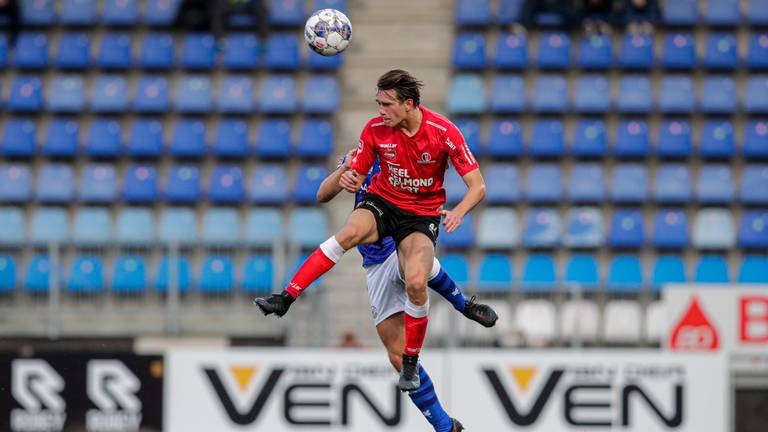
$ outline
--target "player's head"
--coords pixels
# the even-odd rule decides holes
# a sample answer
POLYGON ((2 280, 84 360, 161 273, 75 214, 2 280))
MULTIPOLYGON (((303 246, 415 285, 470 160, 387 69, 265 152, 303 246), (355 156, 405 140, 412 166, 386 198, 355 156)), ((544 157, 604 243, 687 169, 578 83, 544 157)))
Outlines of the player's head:
POLYGON ((387 126, 393 127, 403 121, 412 110, 416 109, 420 103, 420 90, 423 84, 409 73, 403 70, 395 69, 387 72, 380 77, 377 84, 377 91, 376 100, 379 107, 379 113, 387 126))

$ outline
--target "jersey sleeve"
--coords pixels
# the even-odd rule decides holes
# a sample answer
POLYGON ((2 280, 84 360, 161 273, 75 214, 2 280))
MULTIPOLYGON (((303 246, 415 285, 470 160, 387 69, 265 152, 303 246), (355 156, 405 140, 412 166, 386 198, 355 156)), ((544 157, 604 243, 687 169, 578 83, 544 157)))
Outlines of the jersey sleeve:
POLYGON ((459 175, 463 177, 466 174, 478 168, 479 166, 474 156, 468 147, 464 138, 460 131, 456 126, 451 126, 446 133, 446 142, 448 153, 452 163, 459 175))
POLYGON ((363 175, 367 175, 373 165, 376 155, 371 135, 367 125, 361 134, 359 143, 356 152, 355 152, 351 162, 350 167, 358 173, 363 175))

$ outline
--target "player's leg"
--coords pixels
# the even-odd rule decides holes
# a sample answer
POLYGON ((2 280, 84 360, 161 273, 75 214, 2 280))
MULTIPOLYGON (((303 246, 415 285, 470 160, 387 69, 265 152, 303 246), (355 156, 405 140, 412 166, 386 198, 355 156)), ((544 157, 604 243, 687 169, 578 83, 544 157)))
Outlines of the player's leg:
POLYGON ((477 303, 474 296, 470 299, 465 296, 461 289, 441 266, 436 257, 429 276, 428 285, 431 289, 438 293, 452 304, 455 309, 460 312, 466 317, 488 328, 494 326, 498 318, 496 312, 489 306, 485 304, 477 303))

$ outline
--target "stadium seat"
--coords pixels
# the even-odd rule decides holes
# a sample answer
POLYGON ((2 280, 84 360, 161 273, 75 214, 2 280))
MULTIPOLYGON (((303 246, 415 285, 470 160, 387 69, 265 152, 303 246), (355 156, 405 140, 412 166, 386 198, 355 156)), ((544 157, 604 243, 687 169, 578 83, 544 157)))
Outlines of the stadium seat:
POLYGON ((194 113, 201 114, 210 112, 213 108, 212 99, 212 91, 210 79, 206 76, 202 75, 194 75, 192 76, 186 76, 177 81, 174 103, 176 110, 182 113, 194 113))
POLYGON ((438 244, 446 248, 458 248, 467 249, 474 246, 475 241, 474 226, 473 218, 471 214, 466 214, 460 226, 454 231, 450 233, 444 232, 439 235, 438 244))
POLYGON ((665 164, 657 167, 654 183, 654 192, 653 196, 656 201, 662 203, 684 203, 690 201, 692 196, 692 184, 689 170, 685 164, 665 164))
POLYGON ((734 112, 738 109, 737 103, 736 84, 732 78, 725 76, 709 76, 704 79, 701 96, 700 103, 702 111, 706 113, 717 114, 726 114, 734 112))
POLYGON ((454 169, 448 169, 445 174, 443 185, 446 191, 446 199, 449 204, 454 204, 460 202, 467 190, 467 187, 463 180, 454 169))
POLYGON ((48 67, 48 39, 45 33, 33 32, 21 32, 17 37, 14 52, 14 63, 17 68, 22 69, 42 69, 48 67))
POLYGON ((151 26, 164 26, 171 25, 177 16, 179 8, 182 2, 181 0, 147 0, 146 9, 144 10, 143 19, 144 23, 151 26))
POLYGON ((37 142, 37 129, 36 124, 33 120, 22 118, 7 118, 0 142, 0 154, 10 157, 28 157, 36 154, 37 142))
POLYGON ((125 170, 122 193, 122 197, 124 201, 132 203, 150 203, 155 201, 158 195, 157 188, 157 174, 155 166, 140 164, 132 164, 125 170))
POLYGON ((54 24, 56 14, 54 0, 37 0, 35 1, 22 1, 18 6, 20 9, 22 22, 27 25, 38 26, 48 26, 54 24))
POLYGON ((6 245, 13 244, 20 244, 24 239, 26 231, 26 220, 20 208, 14 207, 0 207, 0 244, 6 245))
POLYGON ((698 23, 699 18, 698 5, 698 0, 676 0, 664 5, 663 11, 664 23, 675 26, 692 26, 698 23))
POLYGON ((682 210, 670 209, 659 209, 654 216, 654 225, 652 235, 652 243, 654 247, 661 248, 682 248, 687 246, 689 241, 688 226, 687 216, 682 210))
POLYGON ((523 2, 522 0, 500 0, 496 14, 496 22, 501 25, 508 25, 519 21, 520 17, 520 13, 523 2))
POLYGON ((17 75, 12 82, 7 102, 7 110, 14 112, 21 112, 36 113, 42 110, 43 106, 42 85, 40 77, 17 75))
POLYGON ((486 180, 487 189, 485 199, 486 203, 491 204, 513 204, 518 201, 520 194, 520 180, 517 168, 514 164, 504 163, 495 163, 489 165, 485 170, 484 176, 486 180))
POLYGON ((231 245, 237 243, 240 239, 240 222, 238 212, 235 208, 220 208, 214 207, 207 210, 203 216, 202 229, 202 240, 205 244, 218 246, 231 245))
POLYGON ((745 210, 742 214, 738 234, 738 243, 742 248, 751 249, 763 249, 768 248, 768 212, 757 210, 745 210))
POLYGON ((245 198, 245 194, 243 182, 243 173, 241 167, 234 165, 216 165, 213 169, 208 187, 207 194, 209 200, 215 203, 236 203, 240 202, 245 198))
POLYGON ((530 105, 534 111, 541 113, 558 113, 566 111, 568 101, 567 96, 567 83, 564 76, 556 75, 544 75, 538 75, 534 83, 532 92, 530 95, 530 105))
POLYGON ((29 166, 25 164, 7 163, 0 166, 0 202, 4 202, 23 203, 30 200, 32 193, 32 181, 29 166))
POLYGON ((273 70, 279 70, 292 71, 298 69, 300 65, 300 59, 298 39, 295 35, 288 33, 271 33, 268 38, 266 44, 265 64, 268 69, 273 70))
POLYGON ((528 64, 527 36, 525 33, 501 32, 497 37, 495 46, 494 63, 495 67, 500 70, 509 70, 513 69, 517 70, 525 68, 528 64))
POLYGON ((298 26, 302 25, 307 17, 305 14, 304 2, 296 1, 274 0, 270 0, 268 7, 270 24, 277 26, 298 26))
POLYGON ((206 146, 206 131, 205 122, 198 119, 182 118, 175 122, 169 148, 170 154, 176 157, 201 157, 204 155, 206 146))
POLYGON ((213 36, 208 33, 186 33, 182 42, 182 47, 180 63, 182 67, 190 69, 209 69, 214 66, 216 55, 215 41, 213 36))
POLYGON ((560 218, 556 210, 551 208, 532 208, 527 215, 522 237, 522 244, 529 247, 554 247, 558 246, 560 242, 561 230, 560 218))
POLYGON ((745 15, 749 23, 753 25, 768 25, 768 1, 764 0, 748 0, 746 13, 745 15))
POLYGON ((339 69, 343 62, 344 56, 342 55, 329 56, 317 55, 311 52, 308 56, 306 63, 307 68, 314 71, 335 71, 339 69))
POLYGON ((663 301, 654 301, 646 306, 646 311, 644 331, 644 335, 646 342, 653 344, 660 344, 664 337, 666 337, 667 328, 666 319, 666 306, 663 301))
POLYGON ((322 210, 317 208, 299 207, 293 210, 290 215, 287 230, 289 241, 303 248, 315 248, 321 243, 327 239, 327 224, 326 217, 322 210))
POLYGON ((528 153, 533 156, 545 156, 556 157, 562 155, 565 149, 564 138, 564 126, 561 120, 538 119, 534 121, 528 148, 528 153))
POLYGON ((332 124, 329 120, 321 119, 306 118, 302 123, 295 151, 296 155, 303 158, 326 158, 332 154, 334 146, 334 136, 332 124))
POLYGON ((105 0, 102 12, 102 22, 107 25, 116 26, 128 26, 137 24, 138 20, 138 16, 136 0, 105 0))
POLYGON ((678 70, 681 69, 692 69, 696 64, 696 46, 693 34, 689 33, 682 33, 672 32, 666 34, 663 44, 662 64, 665 68, 678 70))
POLYGON ((608 69, 613 63, 613 54, 611 37, 607 34, 595 34, 581 37, 578 62, 581 69, 608 69))
POLYGON ((696 193, 697 201, 703 204, 727 204, 734 200, 734 186, 730 166, 723 164, 721 165, 702 165, 700 168, 696 185, 696 193))
POLYGON ((0 66, 7 66, 9 57, 9 51, 8 40, 7 36, 3 34, 4 35, 0 35, 0 66))
POLYGON ((267 255, 251 255, 244 261, 241 284, 243 291, 250 293, 271 293, 274 279, 274 265, 271 256, 267 255))
POLYGON ((742 170, 742 176, 739 196, 742 202, 746 204, 764 204, 768 203, 768 188, 765 186, 768 185, 768 165, 746 165, 742 170))
POLYGON ((566 341, 578 340, 589 343, 592 343, 597 340, 598 334, 599 313, 596 302, 591 301, 585 301, 581 300, 577 301, 570 300, 563 303, 561 308, 560 317, 560 333, 562 338, 566 341))
POLYGON ((573 134, 573 139, 571 140, 570 153, 576 156, 580 156, 589 157, 587 156, 601 157, 605 155, 607 147, 606 140, 606 128, 605 123, 601 120, 588 120, 582 119, 577 122, 573 134))
POLYGON ((733 26, 738 25, 741 19, 740 6, 739 0, 711 0, 707 2, 707 7, 705 11, 705 20, 709 25, 716 26, 733 26))
POLYGON ((243 240, 251 245, 260 246, 271 246, 274 242, 283 238, 283 219, 280 210, 276 208, 252 208, 246 215, 243 240))
POLYGON ((629 255, 619 255, 613 257, 610 262, 608 278, 608 288, 609 292, 620 293, 636 293, 640 291, 644 284, 642 266, 637 256, 629 255))
POLYGON ((143 76, 138 79, 133 100, 133 108, 136 112, 143 113, 163 113, 168 111, 169 107, 169 86, 168 81, 165 77, 157 76, 143 76))
POLYGON ((51 264, 48 255, 34 255, 28 262, 27 268, 25 273, 23 289, 26 292, 34 294, 47 293, 51 284, 50 277, 51 264))
POLYGON ((78 190, 79 194, 79 198, 82 202, 97 203, 113 203, 117 197, 117 182, 116 173, 114 165, 99 163, 93 163, 83 166, 80 184, 78 190))
POLYGON ((478 291, 500 293, 505 294, 510 292, 513 281, 513 272, 512 265, 507 255, 503 254, 489 254, 482 257, 478 265, 477 278, 476 284, 478 291))
POLYGON ((524 291, 531 292, 541 292, 554 291, 556 288, 556 278, 555 263, 551 255, 533 254, 528 256, 524 266, 521 281, 521 286, 524 291))
POLYGON ((686 157, 692 155, 692 147, 691 128, 689 122, 682 120, 663 120, 659 126, 656 149, 656 153, 661 157, 666 158, 686 157))
POLYGON ((67 279, 66 287, 69 292, 74 293, 97 293, 102 291, 104 287, 103 278, 103 264, 101 258, 86 255, 84 256, 79 256, 72 262, 67 279))
POLYGON ((334 76, 311 75, 304 81, 303 90, 302 110, 306 113, 311 114, 326 114, 330 115, 339 109, 341 102, 340 91, 338 81, 334 76))
POLYGON ((441 256, 439 259, 442 269, 450 275, 457 285, 466 286, 470 283, 470 277, 469 264, 465 256, 458 254, 452 254, 448 253, 441 256))
POLYGON ((174 49, 173 38, 171 34, 165 33, 150 32, 146 34, 142 40, 138 58, 138 63, 140 67, 153 70, 162 69, 168 69, 172 67, 174 63, 174 49))
POLYGON ((60 163, 46 163, 41 166, 38 172, 35 197, 38 201, 46 203, 67 203, 72 201, 75 195, 75 183, 73 171, 71 165, 60 163))
POLYGON ((259 99, 260 103, 261 111, 268 114, 288 114, 293 113, 296 107, 296 84, 295 80, 292 76, 284 75, 268 75, 263 80, 259 99))
POLYGON ((536 299, 522 300, 517 306, 515 317, 515 327, 520 333, 524 341, 528 346, 537 347, 546 346, 554 341, 556 337, 556 313, 554 304, 550 300, 536 299))
POLYGON ((699 154, 705 158, 731 158, 735 153, 735 146, 733 125, 730 121, 716 120, 705 120, 702 127, 702 131, 699 143, 699 154))
POLYGON ((519 122, 511 119, 498 119, 493 121, 490 129, 485 152, 489 157, 496 158, 506 158, 519 156, 522 152, 522 131, 519 122))
POLYGON ((42 154, 57 157, 73 157, 77 154, 79 143, 79 124, 75 121, 67 119, 57 119, 55 118, 49 121, 42 147, 42 154))
POLYGON ((618 110, 623 113, 645 113, 651 111, 653 94, 651 83, 648 77, 637 75, 623 75, 619 83, 619 90, 617 106, 618 110))
POLYGON ((94 63, 99 67, 105 69, 126 69, 130 67, 132 63, 132 40, 130 35, 125 33, 105 33, 101 40, 97 57, 94 63))
POLYGON ((466 74, 458 74, 453 77, 451 81, 446 100, 446 108, 449 113, 458 114, 481 114, 486 108, 486 94, 484 82, 480 75, 466 74))
POLYGON ((212 142, 211 153, 216 156, 223 157, 242 158, 247 154, 249 145, 248 142, 248 126, 246 122, 240 119, 233 119, 223 118, 218 121, 214 138, 212 142))
POLYGON ((255 107, 253 82, 249 77, 243 76, 226 76, 219 82, 217 102, 217 108, 219 112, 227 114, 244 114, 252 112, 255 107))
POLYGON ((154 220, 151 212, 149 208, 127 207, 121 210, 117 217, 115 224, 116 228, 115 232, 117 241, 123 244, 130 244, 143 245, 156 241, 156 237, 154 220))
POLYGON ((768 260, 764 256, 756 255, 746 255, 740 265, 738 283, 758 284, 768 284, 768 260))
POLYGON ((111 287, 114 292, 124 294, 145 292, 147 281, 145 259, 138 255, 121 255, 114 261, 111 287))
POLYGON ((0 293, 6 293, 13 292, 16 288, 17 279, 16 274, 16 265, 13 257, 3 253, 0 257, 0 293))
POLYGON ((570 173, 570 179, 567 183, 568 187, 567 190, 569 201, 576 203, 591 203, 602 202, 605 198, 605 182, 603 170, 601 165, 596 163, 581 163, 573 166, 570 173))
POLYGON ((747 67, 754 70, 763 70, 768 69, 768 33, 755 31, 750 36, 747 54, 745 62, 747 67))
POLYGON ((648 179, 646 169, 642 164, 619 164, 614 166, 610 181, 609 196, 612 201, 620 203, 634 203, 645 202, 648 196, 648 179))
POLYGON ((121 127, 119 122, 113 119, 99 118, 93 118, 89 127, 83 149, 86 155, 98 158, 116 157, 120 154, 122 145, 121 138, 121 127))
POLYGON ((687 76, 673 75, 668 75, 662 78, 659 91, 658 103, 658 107, 662 112, 667 113, 685 114, 693 111, 695 106, 694 97, 694 84, 692 78, 687 76))
POLYGON ((331 8, 341 12, 349 16, 349 10, 347 0, 313 0, 312 5, 312 10, 317 10, 331 8))
POLYGON ((130 136, 126 144, 126 152, 129 156, 138 157, 143 157, 158 156, 162 153, 164 148, 163 133, 163 126, 161 122, 157 120, 144 118, 138 118, 132 123, 130 136))
POLYGON ((49 111, 57 113, 76 113, 82 111, 85 105, 85 98, 84 83, 81 77, 73 75, 67 76, 55 76, 48 87, 47 102, 47 107, 49 111))
POLYGON ((654 64, 653 49, 653 36, 649 34, 640 34, 626 33, 622 38, 622 43, 619 58, 619 64, 626 69, 648 69, 654 64))
POLYGON ((496 249, 503 250, 510 249, 516 246, 520 243, 520 238, 519 227, 516 213, 511 208, 495 207, 486 207, 479 217, 477 236, 477 245, 484 249, 496 249))
POLYGON ((636 344, 640 341, 641 335, 640 323, 642 322, 640 305, 637 301, 631 300, 612 300, 605 304, 603 324, 603 338, 606 343, 611 344, 636 344))
POLYGON ((471 118, 462 117, 460 118, 455 118, 454 123, 458 128, 463 136, 466 144, 470 151, 475 155, 479 153, 480 147, 480 124, 478 120, 471 118))
POLYGON ((525 94, 525 84, 522 76, 512 75, 498 75, 494 77, 491 88, 489 110, 494 113, 517 113, 523 111, 526 105, 525 94))
POLYGON ((613 151, 617 157, 633 157, 646 156, 649 151, 649 147, 648 124, 643 120, 622 120, 617 126, 613 151))
POLYGON ((736 68, 739 62, 738 55, 738 47, 736 35, 728 33, 710 33, 707 40, 706 51, 703 62, 704 67, 711 70, 732 70, 736 68))
POLYGON ((129 104, 128 97, 128 85, 127 81, 124 77, 109 75, 100 75, 95 79, 91 96, 91 109, 95 112, 100 113, 104 112, 113 113, 121 113, 127 110, 129 104))
POLYGON ((52 242, 58 242, 60 243, 69 239, 69 218, 67 213, 63 208, 43 207, 38 207, 36 211, 33 213, 29 223, 29 241, 46 245, 52 242))
POLYGON ((250 182, 249 194, 250 200, 257 204, 283 204, 288 193, 287 183, 288 183, 287 175, 283 166, 279 164, 262 164, 254 169, 250 182))
MULTIPOLYGON (((183 293, 188 291, 192 282, 191 277, 190 265, 187 257, 182 256, 178 256, 174 259, 177 269, 175 273, 176 279, 175 285, 178 292, 183 293)), ((155 285, 156 290, 161 293, 167 293, 170 289, 170 274, 171 258, 165 255, 161 260, 156 274, 155 285)))
POLYGON ((743 103, 744 110, 749 113, 768 113, 768 77, 764 76, 748 76, 746 80, 743 103))
POLYGON ((768 122, 759 120, 750 120, 745 126, 742 145, 744 156, 748 158, 768 158, 768 122))
POLYGON ((587 291, 593 291, 599 288, 601 284, 601 278, 598 263, 595 257, 591 255, 581 254, 576 254, 569 258, 565 267, 565 272, 563 278, 564 283, 568 285, 567 290, 570 290, 572 285, 576 285, 581 289, 587 291))
POLYGON ((556 202, 562 199, 563 195, 563 190, 561 174, 561 170, 557 164, 534 164, 528 167, 525 183, 525 195, 527 200, 533 203, 552 202, 556 202))
POLYGON ((566 33, 556 32, 542 32, 539 36, 537 62, 538 67, 544 69, 563 69, 568 67, 570 63, 570 38, 566 33))
POLYGON ((80 207, 74 218, 74 223, 72 239, 76 244, 83 245, 107 245, 111 240, 112 225, 110 215, 107 208, 93 207, 80 207))
POLYGON ((608 243, 611 247, 620 248, 641 248, 644 244, 644 220, 640 210, 616 209, 611 216, 611 226, 608 238, 608 243))
POLYGON ((700 249, 728 249, 736 245, 736 235, 733 217, 730 211, 725 209, 711 208, 704 208, 699 210, 694 221, 694 226, 692 234, 692 245, 700 249))
POLYGON ((230 33, 226 39, 225 47, 222 60, 222 64, 225 68, 235 70, 252 70, 257 68, 261 63, 260 51, 262 48, 259 39, 254 35, 250 33, 230 33))
POLYGON ((583 113, 602 113, 609 110, 611 101, 609 83, 607 77, 600 75, 583 75, 578 80, 576 84, 576 90, 572 101, 572 105, 576 111, 583 113))
POLYGON ((158 227, 158 239, 165 243, 176 242, 180 244, 188 244, 197 241, 197 227, 196 216, 194 210, 190 208, 179 208, 171 207, 165 209, 160 215, 158 227))
POLYGON ((568 211, 566 217, 566 227, 563 239, 563 244, 569 247, 578 248, 591 248, 598 247, 604 244, 604 228, 601 211, 596 207, 571 207, 568 211))
POLYGON ((483 69, 485 66, 486 53, 485 44, 485 39, 483 33, 469 32, 463 32, 456 35, 454 41, 452 63, 454 69, 459 70, 464 70, 483 69))
POLYGON ((729 274, 728 267, 724 257, 717 255, 704 255, 699 258, 696 267, 694 280, 698 283, 728 283, 730 279, 729 274))
POLYGON ((172 203, 194 203, 200 199, 200 173, 198 165, 172 165, 169 169, 163 195, 165 200, 172 203))
POLYGON ((89 63, 90 39, 86 34, 80 33, 63 33, 60 37, 58 43, 58 47, 55 58, 55 66, 62 69, 84 69, 88 67, 89 63))
POLYGON ((304 164, 298 167, 292 189, 291 197, 295 202, 303 204, 312 204, 316 203, 316 194, 322 181, 327 177, 328 171, 323 164, 304 164))
POLYGON ((257 156, 270 159, 279 158, 284 158, 288 156, 292 148, 291 139, 291 125, 288 120, 279 118, 263 118, 258 131, 255 148, 255 152, 257 156))
POLYGON ((459 26, 484 26, 490 24, 491 21, 489 0, 458 0, 456 3, 454 12, 455 24, 459 26))

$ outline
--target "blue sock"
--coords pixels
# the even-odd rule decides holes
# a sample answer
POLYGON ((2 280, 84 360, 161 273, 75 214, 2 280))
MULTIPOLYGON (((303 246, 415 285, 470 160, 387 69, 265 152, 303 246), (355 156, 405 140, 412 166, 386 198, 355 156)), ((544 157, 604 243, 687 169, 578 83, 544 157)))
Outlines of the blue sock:
POLYGON ((464 311, 465 304, 468 300, 461 290, 451 278, 444 269, 441 268, 438 274, 432 279, 428 281, 428 286, 449 301, 457 311, 462 312, 464 311))
POLYGON ((409 396, 413 402, 419 409, 427 420, 434 428, 436 432, 450 432, 452 428, 452 421, 450 417, 443 409, 439 401, 433 385, 429 376, 421 365, 419 365, 419 373, 421 384, 417 390, 409 393, 409 396))

